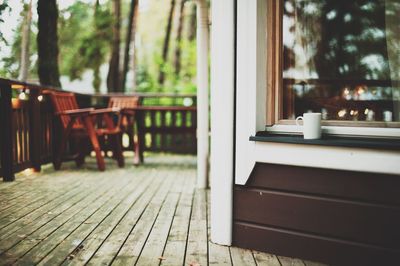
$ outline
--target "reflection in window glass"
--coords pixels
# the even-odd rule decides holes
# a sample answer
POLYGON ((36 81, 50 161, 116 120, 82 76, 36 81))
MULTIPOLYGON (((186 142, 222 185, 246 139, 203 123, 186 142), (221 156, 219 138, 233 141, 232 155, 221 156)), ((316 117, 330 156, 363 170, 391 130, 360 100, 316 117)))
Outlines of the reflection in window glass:
POLYGON ((283 0, 283 76, 284 106, 283 119, 292 119, 305 112, 319 112, 323 113, 323 119, 336 120, 371 121, 400 121, 400 27, 399 19, 400 9, 400 0, 283 0))

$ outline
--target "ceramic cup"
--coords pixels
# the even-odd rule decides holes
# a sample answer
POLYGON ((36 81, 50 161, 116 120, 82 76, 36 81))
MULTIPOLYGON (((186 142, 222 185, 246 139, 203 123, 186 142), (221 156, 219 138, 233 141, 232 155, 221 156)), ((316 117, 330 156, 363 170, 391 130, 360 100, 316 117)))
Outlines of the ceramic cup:
POLYGON ((303 131, 304 139, 320 139, 321 137, 321 113, 304 113, 303 116, 300 116, 296 118, 296 125, 300 126, 299 121, 299 120, 303 120, 303 131))

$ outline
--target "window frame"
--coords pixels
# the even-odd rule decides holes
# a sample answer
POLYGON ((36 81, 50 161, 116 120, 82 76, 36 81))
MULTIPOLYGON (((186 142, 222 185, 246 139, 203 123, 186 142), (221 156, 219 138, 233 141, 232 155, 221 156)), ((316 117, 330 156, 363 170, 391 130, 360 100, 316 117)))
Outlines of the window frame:
MULTIPOLYGON (((267 59, 267 71, 266 75, 267 79, 266 120, 266 130, 271 132, 286 133, 301 133, 296 125, 295 120, 287 119, 283 119, 283 109, 284 105, 283 92, 283 76, 282 78, 283 66, 283 4, 284 0, 267 0, 267 9, 266 32, 268 36, 266 53, 267 59)), ((332 120, 323 120, 322 123, 324 133, 335 135, 348 135, 394 137, 400 137, 400 122, 366 121, 332 120), (366 130, 358 130, 359 127, 366 130)))

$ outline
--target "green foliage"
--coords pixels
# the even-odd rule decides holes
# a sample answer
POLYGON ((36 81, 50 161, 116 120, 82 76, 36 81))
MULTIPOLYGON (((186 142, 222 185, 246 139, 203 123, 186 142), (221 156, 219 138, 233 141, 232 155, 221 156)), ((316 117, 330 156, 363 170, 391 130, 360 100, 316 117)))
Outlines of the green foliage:
MULTIPOLYGON (((4 22, 3 18, 2 20, 2 15, 9 7, 7 1, 8 0, 4 0, 6 1, 2 1, 4 2, 0 4, 0 29, 1 27, 1 26, 4 22)), ((0 32, 0 50, 1 52, 1 48, 2 44, 3 44, 7 45, 7 41, 5 40, 3 35, 1 31, 0 32)))
MULTIPOLYGON (((11 53, 7 56, 2 58, 3 67, 0 71, 0 75, 6 78, 17 79, 19 74, 21 52, 22 34, 16 34, 11 42, 11 53)), ((36 36, 37 36, 36 32, 37 24, 33 22, 31 26, 30 39, 30 46, 29 50, 31 61, 29 71, 29 75, 30 79, 37 79, 37 61, 35 56, 37 49, 36 36)), ((22 32, 24 21, 23 17, 25 16, 28 11, 28 4, 24 4, 24 7, 20 15, 21 17, 20 21, 15 32, 17 33, 22 32)))
POLYGON ((107 54, 109 50, 109 41, 112 37, 110 27, 112 18, 108 6, 96 4, 94 8, 90 5, 81 1, 77 1, 66 10, 62 12, 60 23, 60 29, 61 65, 61 74, 68 75, 71 80, 80 79, 85 71, 89 69, 93 70, 94 75, 93 86, 98 92, 101 82, 100 72, 99 70, 101 65, 106 62, 107 54))
MULTIPOLYGON (((100 67, 108 63, 111 50, 110 40, 112 40, 112 15, 110 9, 111 0, 103 1, 97 6, 95 0, 89 1, 77 0, 65 9, 59 11, 58 27, 59 63, 61 76, 67 76, 72 80, 82 79, 84 73, 89 70, 93 72, 93 89, 98 92, 101 83, 106 77, 100 75, 100 67)), ((162 62, 161 54, 166 20, 169 1, 148 0, 148 9, 144 8, 139 12, 136 34, 136 71, 135 75, 136 85, 136 91, 143 92, 190 93, 196 92, 195 80, 196 76, 196 41, 189 41, 185 35, 181 43, 181 72, 176 76, 173 64, 174 51, 177 44, 175 39, 177 23, 174 22, 170 43, 170 47, 167 62, 163 65, 166 75, 165 84, 159 88, 158 81, 159 66, 162 62)), ((1 58, 0 76, 10 78, 17 78, 20 58, 23 16, 25 14, 21 14, 19 26, 15 31, 14 38, 6 45, 0 34, 0 46, 11 45, 11 52, 9 56, 1 58)), ((37 23, 35 16, 32 25, 30 48, 32 62, 29 77, 37 78, 37 67, 36 60, 37 50, 36 33, 37 23)), ((123 45, 128 22, 128 16, 131 0, 122 0, 121 43, 123 45)), ((0 1, 0 28, 1 32, 2 15, 8 8, 7 1, 0 1)), ((186 18, 184 28, 189 28, 190 20, 186 18)), ((188 16, 191 10, 188 4, 186 8, 188 16)))

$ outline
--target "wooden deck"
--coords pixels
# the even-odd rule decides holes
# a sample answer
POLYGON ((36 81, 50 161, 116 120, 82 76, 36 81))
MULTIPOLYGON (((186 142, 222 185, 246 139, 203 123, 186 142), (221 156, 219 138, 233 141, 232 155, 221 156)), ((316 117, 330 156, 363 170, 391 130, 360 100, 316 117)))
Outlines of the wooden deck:
POLYGON ((61 171, 54 172, 51 166, 44 167, 42 173, 29 175, 21 173, 13 183, 0 183, 0 265, 84 265, 275 265, 319 265, 319 264, 236 248, 216 245, 209 241, 210 218, 209 211, 209 190, 195 190, 195 157, 187 156, 158 156, 147 158, 145 165, 138 167, 129 165, 122 169, 117 169, 114 161, 107 161, 107 172, 97 172, 94 159, 85 164, 85 168, 77 169, 74 164, 63 164, 61 171))

